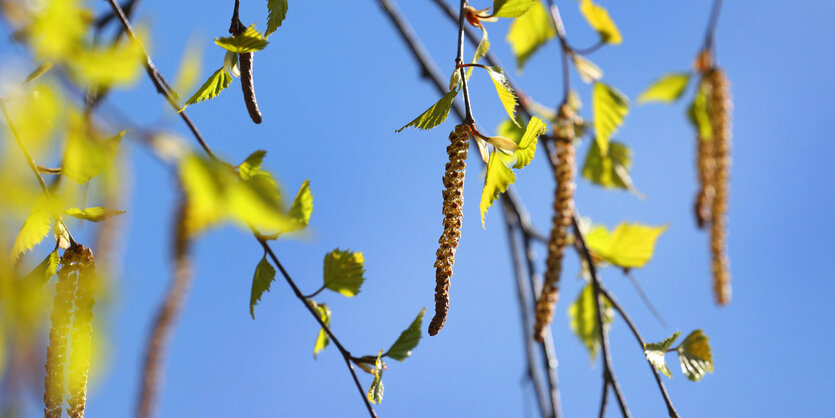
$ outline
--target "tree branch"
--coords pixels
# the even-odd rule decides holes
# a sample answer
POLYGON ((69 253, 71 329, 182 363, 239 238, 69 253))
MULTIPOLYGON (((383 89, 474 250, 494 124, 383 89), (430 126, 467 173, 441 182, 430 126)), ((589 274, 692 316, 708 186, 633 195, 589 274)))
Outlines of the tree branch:
POLYGON ((465 102, 465 117, 463 123, 468 124, 473 124, 474 122, 471 108, 466 71, 462 65, 464 64, 463 60, 464 42, 465 7, 467 4, 467 0, 460 0, 460 9, 458 23, 458 38, 457 45, 456 68, 460 75, 462 81, 464 102, 465 102))

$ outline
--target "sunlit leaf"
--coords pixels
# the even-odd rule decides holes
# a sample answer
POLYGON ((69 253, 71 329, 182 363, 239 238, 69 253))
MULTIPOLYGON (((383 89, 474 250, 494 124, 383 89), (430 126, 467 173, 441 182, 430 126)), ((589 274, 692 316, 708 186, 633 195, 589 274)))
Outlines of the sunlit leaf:
MULTIPOLYGON (((326 326, 330 326, 331 310, 325 303, 319 304, 311 300, 307 301, 316 309, 319 316, 326 326)), ((329 337, 324 328, 320 328, 314 347, 314 358, 316 358, 321 351, 329 344, 329 337)))
POLYGON ((511 169, 509 169, 498 155, 499 151, 494 150, 491 154, 487 167, 484 187, 482 192, 480 206, 482 225, 485 228, 485 216, 487 211, 500 194, 505 192, 507 189, 516 179, 515 175, 511 169))
POLYGON ((144 52, 140 43, 147 44, 147 35, 141 34, 137 35, 141 41, 135 41, 127 37, 115 46, 92 49, 82 49, 74 54, 70 62, 70 67, 75 78, 85 83, 103 87, 108 87, 116 85, 127 85, 137 81, 142 72, 145 60, 144 52))
POLYGON ((517 100, 516 95, 501 67, 495 66, 486 66, 485 68, 493 81, 495 88, 507 114, 513 122, 517 124, 515 116, 515 109, 517 105, 517 100))
POLYGON ((24 140, 29 151, 36 155, 49 148, 50 142, 48 141, 60 119, 64 105, 63 101, 59 94, 60 90, 47 83, 39 83, 28 92, 22 95, 14 102, 14 106, 8 106, 8 111, 18 135, 24 140))
POLYGON ((53 66, 52 62, 46 62, 41 64, 34 70, 29 74, 27 76, 23 84, 28 84, 38 79, 48 72, 53 66))
POLYGON ((50 230, 52 223, 52 215, 50 212, 49 204, 45 198, 40 198, 25 220, 23 225, 14 242, 11 254, 11 259, 17 259, 17 257, 29 251, 46 237, 50 230))
POLYGON ((416 128, 426 130, 431 129, 439 125, 445 121, 450 111, 454 99, 458 93, 457 89, 448 92, 437 102, 419 116, 406 125, 395 131, 400 132, 406 128, 412 126, 416 128))
POLYGON ((45 284, 57 271, 60 262, 60 258, 57 249, 49 253, 49 255, 22 279, 27 283, 37 286, 45 284))
MULTIPOLYGON (((583 289, 576 300, 569 306, 570 327, 583 343, 588 350, 592 361, 594 360, 599 349, 600 345, 600 333, 597 318, 597 308, 594 299, 594 290, 592 284, 587 284, 583 289)), ((603 308, 601 315, 604 326, 604 332, 607 332, 614 318, 614 312, 609 302, 604 298, 600 298, 600 303, 603 308)))
POLYGON ((271 283, 274 281, 276 272, 272 265, 268 262, 265 253, 264 255, 258 264, 255 271, 252 283, 250 303, 249 305, 252 318, 255 319, 254 314, 254 308, 260 300, 264 292, 269 292, 271 283))
POLYGON ((62 166, 63 174, 79 183, 85 183, 105 170, 109 169, 112 165, 122 139, 127 131, 122 131, 112 137, 105 139, 100 137, 93 127, 89 125, 88 121, 78 114, 72 114, 62 166))
POLYGON ((369 389, 367 396, 368 400, 374 404, 378 404, 382 402, 384 389, 382 378, 384 367, 381 359, 383 351, 381 349, 375 362, 375 366, 374 373, 375 377, 369 389))
POLYGON ((610 17, 606 9, 594 3, 590 0, 581 0, 580 8, 581 12, 591 26, 598 32, 603 42, 614 44, 620 44, 622 41, 621 35, 617 27, 610 17))
POLYGON ((637 192, 635 188, 630 175, 630 171, 632 163, 631 158, 631 150, 624 144, 616 141, 610 142, 607 154, 602 154, 596 141, 591 144, 583 166, 582 173, 583 177, 596 184, 605 188, 619 188, 630 191, 637 192))
POLYGON ((224 68, 220 68, 212 74, 209 78, 187 101, 180 110, 181 111, 189 105, 194 104, 217 97, 218 95, 232 83, 233 77, 224 68))
POLYGON ((42 7, 36 12, 28 29, 28 39, 36 56, 42 60, 58 60, 70 57, 77 52, 87 29, 86 11, 81 8, 82 0, 55 0, 42 3, 42 7))
POLYGON ((535 0, 526 13, 515 19, 511 24, 506 39, 510 43, 517 62, 517 70, 521 71, 524 65, 534 52, 556 35, 549 13, 541 2, 535 0))
POLYGON ((647 358, 655 368, 663 374, 672 379, 672 374, 665 360, 665 354, 679 336, 681 332, 677 332, 672 335, 663 341, 658 343, 649 343, 644 345, 645 354, 647 358))
POLYGON ((595 64, 591 61, 577 54, 572 54, 571 57, 576 69, 582 80, 586 83, 592 83, 600 80, 603 76, 603 71, 595 64))
POLYGON ((683 373, 692 381, 700 381, 708 372, 712 373, 714 368, 711 349, 708 338, 699 328, 688 335, 678 348, 679 359, 683 373))
POLYGON ((689 119, 693 125, 701 140, 712 140, 713 136, 713 129, 707 109, 707 85, 704 81, 700 82, 699 89, 692 104, 688 109, 688 115, 689 119))
POLYGON ((66 209, 63 213, 80 219, 95 222, 99 222, 111 217, 120 215, 125 213, 125 211, 105 208, 101 207, 91 207, 86 209, 72 208, 66 209))
POLYGON ((688 84, 690 77, 690 73, 673 73, 667 74, 656 80, 637 98, 638 104, 656 101, 659 102, 673 102, 679 99, 684 92, 688 84))
POLYGON ((267 0, 268 9, 267 28, 264 35, 267 37, 275 31, 282 23, 286 16, 289 7, 288 4, 288 0, 267 0))
MULTIPOLYGON (((482 38, 477 47, 472 61, 471 63, 475 64, 482 58, 486 55, 490 47, 490 43, 488 38, 488 34, 485 27, 482 25, 482 38)), ((469 67, 466 72, 466 76, 468 80, 472 72, 474 67, 469 67)), ((449 89, 452 90, 454 87, 452 81, 449 89)), ((454 73, 461 73, 457 69, 454 73)), ((459 77, 460 80, 460 74, 459 77)))
POLYGON ((301 227, 306 227, 309 223, 310 218, 313 210, 313 196, 310 190, 309 184, 309 180, 305 180, 301 186, 294 199, 289 210, 288 214, 291 218, 296 220, 301 227))
POLYGON ((493 10, 492 15, 496 17, 513 18, 523 16, 537 1, 535 0, 494 0, 493 5, 493 10))
POLYGON ((534 115, 528 123, 524 133, 517 143, 518 147, 514 155, 516 160, 516 161, 512 168, 521 169, 529 164, 534 158, 539 135, 540 136, 547 132, 547 125, 541 120, 534 115))
POLYGON ((654 227, 635 223, 620 223, 611 234, 604 226, 594 227, 586 237, 586 244, 595 254, 611 264, 624 268, 641 268, 652 258, 657 239, 667 228, 667 226, 654 227))
POLYGON ((384 355, 399 361, 403 361, 412 354, 412 350, 417 346, 421 338, 421 327, 422 321, 426 308, 423 308, 407 329, 403 331, 394 343, 384 355))
POLYGON ((202 45, 193 40, 191 40, 186 48, 180 63, 173 86, 174 90, 178 95, 178 100, 180 95, 193 89, 202 71, 202 61, 203 49, 202 45))
POLYGON ((361 252, 354 253, 349 250, 343 251, 336 249, 326 255, 324 261, 324 283, 325 287, 347 297, 352 297, 356 295, 360 292, 360 288, 364 281, 364 258, 361 252))
POLYGON ((247 157, 238 167, 239 174, 243 180, 248 180, 257 175, 262 171, 261 168, 266 152, 265 150, 256 150, 247 157))
POLYGON ((214 42, 219 46, 231 52, 240 54, 250 52, 259 51, 266 47, 268 42, 261 33, 256 30, 254 24, 248 27, 244 32, 237 36, 227 37, 215 38, 214 42))
POLYGON ((600 82, 596 82, 593 91, 593 100, 594 126, 596 137, 596 141, 602 153, 606 155, 611 137, 622 123, 624 118, 628 112, 629 104, 628 99, 621 93, 612 87, 600 82))

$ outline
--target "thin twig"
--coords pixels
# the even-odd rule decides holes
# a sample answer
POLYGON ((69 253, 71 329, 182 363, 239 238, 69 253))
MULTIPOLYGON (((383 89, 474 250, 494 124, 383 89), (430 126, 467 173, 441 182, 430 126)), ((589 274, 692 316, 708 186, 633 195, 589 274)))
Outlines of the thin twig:
POLYGON ((8 126, 25 157, 26 161, 33 173, 37 178, 39 184, 45 196, 49 196, 50 194, 47 186, 39 170, 37 165, 26 147, 15 126, 6 108, 4 100, 0 99, 0 108, 7 122, 8 126))
POLYGON ((600 403, 598 417, 600 418, 604 418, 607 404, 608 402, 608 395, 609 379, 603 379, 603 384, 601 401, 600 403))
POLYGON ((465 16, 464 11, 467 4, 467 0, 460 0, 460 7, 458 25, 458 35, 457 48, 456 65, 461 77, 463 89, 463 94, 465 105, 465 118, 463 123, 468 124, 474 123, 471 107, 466 74, 466 70, 462 66, 463 62, 465 16))
POLYGON ((722 0, 714 0, 712 5, 711 12, 707 28, 706 29, 704 45, 704 49, 710 51, 714 54, 715 46, 715 35, 721 9, 722 5, 722 0))
POLYGON ((644 291, 642 287, 638 281, 630 271, 626 270, 625 269, 624 274, 629 280, 644 303, 648 309, 656 319, 663 327, 667 328, 669 326, 666 322, 663 317, 653 304, 648 296, 644 291))

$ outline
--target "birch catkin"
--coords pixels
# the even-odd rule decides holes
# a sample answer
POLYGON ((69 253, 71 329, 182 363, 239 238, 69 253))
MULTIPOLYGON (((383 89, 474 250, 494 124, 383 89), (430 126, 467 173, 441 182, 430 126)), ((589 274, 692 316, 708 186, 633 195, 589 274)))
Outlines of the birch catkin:
POLYGON ((436 263, 435 314, 429 325, 429 334, 434 336, 442 329, 445 323, 449 307, 449 289, 455 254, 459 241, 463 215, 463 191, 466 165, 466 161, 470 135, 470 127, 464 123, 456 127, 449 137, 450 144, 447 148, 449 158, 443 179, 444 186, 443 197, 443 232, 439 240, 440 245, 436 254, 437 258, 436 263))
POLYGON ((540 296, 537 301, 534 334, 536 340, 543 341, 545 330, 551 324, 559 294, 558 285, 562 269, 562 259, 568 236, 568 230, 571 224, 574 208, 573 196, 575 187, 574 181, 575 169, 575 150, 573 142, 574 136, 573 111, 567 104, 563 104, 560 110, 559 116, 554 135, 556 149, 557 165, 554 169, 556 184, 554 203, 554 212, 546 262, 547 269, 544 276, 545 280, 540 296))
POLYGON ((699 135, 696 136, 697 148, 697 163, 699 187, 695 202, 695 214, 698 227, 703 228, 711 224, 712 209, 715 193, 715 163, 714 146, 715 142, 709 138, 704 138, 699 135))
POLYGON ((241 81, 244 100, 249 114, 254 123, 259 124, 262 122, 262 116, 256 100, 253 75, 253 68, 254 52, 245 53, 239 54, 239 66, 241 77, 241 81))
POLYGON ((45 366, 44 413, 45 418, 57 418, 61 417, 64 394, 64 369, 66 360, 67 344, 72 317, 73 296, 76 285, 76 275, 71 273, 71 268, 67 267, 73 260, 74 254, 70 247, 65 253, 61 261, 63 267, 57 271, 58 278, 51 317, 51 325, 45 366))
POLYGON ((72 418, 79 418, 84 416, 86 401, 88 374, 90 368, 92 351, 92 326, 95 282, 96 278, 93 252, 88 248, 78 245, 67 250, 74 251, 74 264, 70 266, 77 277, 77 284, 71 338, 72 351, 70 356, 69 371, 69 386, 68 415, 72 418))
POLYGON ((711 249, 715 299, 718 304, 725 305, 730 302, 731 294, 729 263, 726 251, 726 240, 727 236, 726 215, 728 210, 729 194, 729 180, 731 160, 730 154, 731 148, 731 114, 732 106, 729 82, 723 70, 716 68, 711 70, 705 75, 711 91, 708 104, 708 113, 711 123, 713 134, 713 146, 715 167, 714 172, 714 186, 715 192, 712 204, 711 231, 711 249))

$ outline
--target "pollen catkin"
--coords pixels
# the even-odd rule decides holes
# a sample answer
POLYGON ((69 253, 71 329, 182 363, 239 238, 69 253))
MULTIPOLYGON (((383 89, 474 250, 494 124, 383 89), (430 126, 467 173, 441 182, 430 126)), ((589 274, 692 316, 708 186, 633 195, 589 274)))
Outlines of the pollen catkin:
POLYGON ((71 247, 68 251, 76 251, 74 264, 68 267, 74 268, 77 279, 77 286, 75 298, 75 311, 73 317, 71 340, 72 351, 70 356, 69 371, 69 384, 68 415, 72 418, 79 418, 84 416, 86 401, 88 374, 90 368, 92 351, 92 327, 94 299, 93 295, 96 282, 94 258, 91 250, 80 245, 71 247))
POLYGON ((562 268, 562 259, 568 236, 568 230, 571 224, 574 208, 574 190, 575 160, 573 110, 565 103, 560 109, 559 118, 554 135, 556 149, 557 165, 554 170, 556 181, 552 227, 548 247, 548 254, 546 262, 547 269, 544 275, 545 281, 539 298, 536 305, 536 313, 534 333, 534 338, 539 341, 543 341, 545 329, 551 324, 559 294, 558 286, 562 268))
POLYGON ((62 268, 57 271, 56 293, 54 299, 45 367, 44 408, 44 418, 56 418, 61 417, 64 394, 64 369, 66 361, 67 344, 72 317, 73 296, 76 285, 76 275, 72 273, 72 268, 67 266, 74 262, 75 253, 70 247, 64 254, 61 260, 62 268))
POLYGON ((254 123, 259 124, 262 122, 262 117, 256 100, 253 75, 253 58, 254 54, 251 52, 239 54, 239 66, 241 77, 241 81, 244 100, 248 111, 251 118, 254 123))
POLYGON ((726 217, 729 199, 729 182, 731 159, 730 155, 731 147, 731 115, 732 105, 729 82, 725 74, 721 69, 716 68, 709 71, 706 75, 711 91, 708 106, 708 115, 710 119, 713 133, 715 169, 714 174, 715 195, 712 204, 711 233, 711 249, 715 299, 718 304, 725 305, 730 302, 731 294, 729 263, 726 251, 726 238, 727 234, 726 217))
POLYGON ((716 163, 715 165, 714 146, 715 142, 709 138, 703 138, 697 134, 696 138, 697 146, 697 163, 699 187, 695 201, 695 215, 698 227, 702 229, 711 224, 712 211, 712 207, 715 194, 715 187, 714 180, 716 163))
POLYGON ((449 158, 443 179, 444 188, 443 195, 443 232, 439 240, 440 245, 436 254, 437 258, 436 263, 435 314, 429 325, 429 334, 434 336, 442 329, 445 323, 449 306, 449 289, 455 254, 459 241, 463 215, 463 191, 467 156, 470 134, 469 125, 461 124, 449 135, 450 144, 447 148, 449 158))

